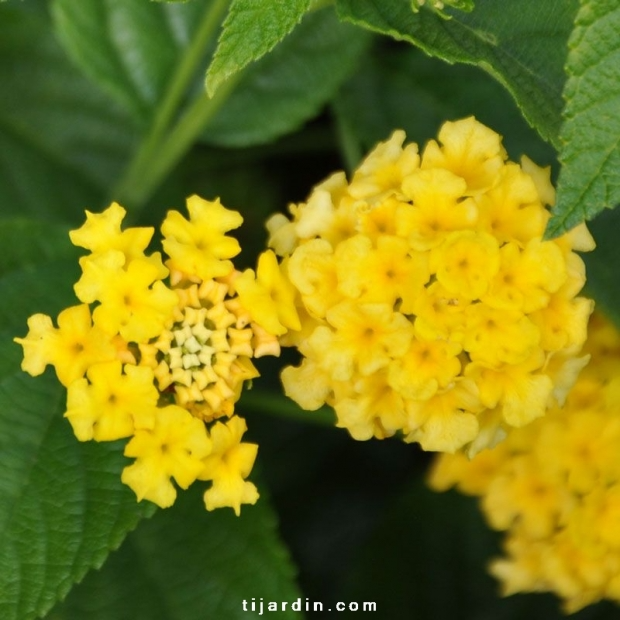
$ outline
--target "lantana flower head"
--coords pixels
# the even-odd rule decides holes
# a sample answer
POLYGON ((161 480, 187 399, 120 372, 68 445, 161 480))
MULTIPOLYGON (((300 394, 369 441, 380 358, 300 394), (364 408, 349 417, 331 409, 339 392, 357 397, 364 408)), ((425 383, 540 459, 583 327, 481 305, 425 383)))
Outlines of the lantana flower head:
POLYGON ((585 282, 585 268, 575 251, 590 250, 595 244, 584 225, 556 240, 542 240, 554 194, 548 172, 524 157, 520 164, 509 161, 500 136, 471 117, 442 125, 437 140, 431 140, 421 152, 416 144, 405 144, 405 132, 397 130, 366 157, 348 182, 343 173, 336 173, 315 188, 305 203, 290 205, 290 219, 278 213, 268 221, 269 245, 280 258, 281 277, 291 284, 301 325, 289 322, 280 342, 299 348, 302 364, 285 368, 281 375, 286 393, 305 409, 315 409, 327 403, 335 409, 338 426, 346 428, 356 440, 400 435, 408 442, 419 442, 425 450, 475 453, 502 440, 510 429, 525 426, 563 400, 588 356, 580 353, 593 303, 577 295, 585 282))
POLYGON ((194 195, 187 200, 189 218, 170 210, 161 227, 166 258, 159 253, 145 254, 154 231, 151 227, 120 229, 126 211, 115 202, 101 214, 88 213, 85 225, 69 234, 72 242, 90 252, 79 260, 83 272, 74 289, 81 304, 61 311, 55 327, 51 318, 38 313, 29 319, 27 337, 14 339, 24 347, 23 370, 39 376, 50 363, 62 384, 67 388, 67 417, 78 440, 110 441, 128 438, 125 455, 136 460, 122 471, 122 479, 138 496, 166 508, 176 500, 176 487, 186 488, 198 479, 212 482, 204 496, 207 509, 229 506, 239 515, 241 504, 257 502, 257 488, 247 480, 257 454, 257 445, 241 442, 247 426, 234 410, 244 385, 259 375, 251 359, 264 355, 280 355, 278 336, 299 324, 292 296, 268 252, 259 261, 257 281, 251 269, 241 275, 230 260, 241 251, 237 240, 226 234, 242 224, 241 215, 222 206, 218 200, 208 201, 194 195), (274 295, 278 295, 278 313, 274 313, 274 295))
POLYGON ((479 498, 482 511, 490 526, 505 533, 503 544, 503 557, 492 560, 490 571, 500 581, 505 595, 523 592, 551 591, 560 596, 566 613, 571 613, 604 598, 620 603, 620 409, 620 333, 598 313, 591 318, 589 338, 583 351, 591 355, 591 361, 580 374, 563 407, 554 406, 546 415, 527 426, 513 431, 504 442, 492 449, 483 451, 470 460, 463 453, 438 455, 430 476, 430 486, 439 492, 453 486, 462 492, 479 498))

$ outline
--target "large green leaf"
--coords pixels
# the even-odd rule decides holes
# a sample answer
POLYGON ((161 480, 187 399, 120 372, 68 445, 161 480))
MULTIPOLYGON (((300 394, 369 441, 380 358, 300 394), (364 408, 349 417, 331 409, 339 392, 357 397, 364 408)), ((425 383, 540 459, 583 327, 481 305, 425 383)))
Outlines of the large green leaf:
POLYGON ((192 36, 200 14, 208 4, 203 1, 172 5, 141 0, 82 0, 77 3, 70 0, 54 0, 52 6, 55 25, 61 41, 74 60, 88 76, 105 89, 130 111, 138 125, 146 125, 164 91, 170 76, 192 36))
POLYGON ((620 6, 616 0, 583 0, 576 20, 575 29, 570 39, 567 67, 568 79, 564 93, 566 101, 565 120, 560 136, 561 142, 560 159, 563 165, 559 178, 557 204, 554 216, 549 223, 548 232, 549 236, 557 236, 586 219, 590 219, 605 208, 613 207, 620 203, 620 6))
POLYGON ((103 200, 107 186, 119 173, 134 142, 135 136, 125 115, 76 71, 53 38, 45 12, 33 9, 29 3, 0 5, 0 150, 0 211, 3 216, 31 214, 48 219, 61 217, 71 219, 85 206, 96 207, 103 200))
MULTIPOLYGON (((31 268, 35 269, 52 261, 77 259, 77 248, 70 244, 66 228, 59 225, 53 225, 27 220, 6 220, 0 222, 0 268, 0 276, 8 275, 14 270, 31 268)), ((2 319, 5 324, 16 319, 17 315, 12 307, 9 313, 2 319)))
POLYGON ((446 9, 452 18, 445 20, 427 9, 413 14, 409 0, 336 0, 340 17, 374 31, 415 44, 428 53, 452 63, 459 62, 478 65, 496 78, 511 92, 529 123, 546 139, 557 145, 563 104, 562 91, 565 79, 563 68, 566 56, 566 46, 577 7, 577 0, 513 0, 507 3, 494 0, 476 0, 474 11, 468 14, 446 9))
POLYGON ((243 506, 241 517, 236 517, 232 511, 223 509, 207 514, 196 486, 180 496, 173 508, 160 512, 129 535, 120 550, 112 555, 101 571, 92 572, 46 620, 105 620, 126 618, 133 620, 198 620, 221 618, 227 620, 240 620, 258 615, 251 613, 251 601, 263 599, 265 615, 269 600, 279 603, 277 617, 285 619, 301 618, 302 614, 291 610, 291 604, 300 598, 300 593, 294 583, 294 574, 289 558, 276 533, 276 522, 266 497, 261 498, 256 506, 243 506), (281 610, 281 602, 287 602, 285 611, 281 610), (245 600, 247 611, 242 608, 245 600))
POLYGON ((335 101, 336 117, 348 151, 348 163, 353 167, 359 163, 360 158, 379 141, 387 139, 394 129, 401 128, 406 131, 408 140, 416 142, 422 147, 428 139, 436 137, 438 129, 444 122, 472 115, 502 135, 509 153, 515 161, 524 153, 541 165, 548 165, 555 160, 555 152, 527 124, 507 92, 485 72, 476 67, 461 65, 452 66, 435 58, 431 58, 409 45, 385 45, 385 41, 380 41, 367 54, 357 73, 344 85, 335 101))
POLYGON ((10 260, 3 260, 0 276, 0 296, 3 301, 0 317, 0 485, 0 616, 5 620, 28 620, 46 613, 90 568, 101 565, 111 550, 117 547, 143 516, 154 513, 152 504, 137 504, 131 491, 120 483, 120 472, 125 462, 121 442, 102 444, 77 442, 63 416, 65 391, 50 370, 43 377, 31 378, 20 370, 21 348, 11 340, 26 333, 25 316, 38 311, 54 314, 74 302, 71 283, 76 279, 77 262, 66 259, 74 254, 62 228, 35 224, 3 222, 0 237, 13 240, 7 249, 23 246, 10 260))
POLYGON ((210 97, 214 94, 220 84, 232 75, 267 53, 298 25, 310 4, 310 0, 289 0, 285 2, 274 2, 270 0, 233 0, 226 18, 214 57, 207 73, 207 90, 210 97))
POLYGON ((246 146, 267 142, 297 128, 321 109, 348 75, 353 71, 368 42, 368 38, 361 30, 338 22, 332 10, 325 9, 308 15, 292 33, 268 55, 247 68, 230 99, 209 125, 205 137, 208 142, 224 146, 246 146))

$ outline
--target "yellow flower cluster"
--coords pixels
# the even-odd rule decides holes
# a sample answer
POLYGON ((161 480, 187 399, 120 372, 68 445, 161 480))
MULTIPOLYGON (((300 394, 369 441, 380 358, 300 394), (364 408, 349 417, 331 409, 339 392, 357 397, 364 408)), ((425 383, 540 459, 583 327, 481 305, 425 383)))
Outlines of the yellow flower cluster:
MULTIPOLYGON (((229 505, 239 514, 241 504, 257 502, 257 488, 247 479, 257 454, 257 445, 241 442, 247 424, 233 411, 244 384, 259 375, 251 360, 264 354, 279 355, 278 337, 286 328, 271 330, 271 323, 260 323, 274 303, 268 294, 280 292, 277 281, 268 292, 259 282, 281 277, 261 263, 257 277, 251 269, 241 275, 229 260, 240 252, 239 242, 225 234, 242 223, 241 214, 225 209, 218 200, 210 202, 193 195, 187 201, 189 220, 176 211, 170 211, 162 224, 163 247, 168 257, 164 264, 160 253, 144 254, 155 230, 151 228, 120 229, 126 211, 115 202, 101 214, 88 213, 84 226, 70 233, 71 242, 91 252, 79 260, 83 274, 73 289, 82 304, 61 311, 55 328, 51 318, 40 313, 29 318, 27 337, 14 339, 24 347, 23 371, 39 376, 48 364, 54 365, 59 381, 67 388, 67 416, 78 440, 111 441, 129 437, 124 454, 136 460, 122 471, 122 480, 133 489, 139 500, 147 499, 163 507, 172 505, 177 495, 173 480, 184 490, 197 479, 213 482, 203 496, 208 510, 229 505), (236 282, 255 305, 250 310, 236 290, 236 282)), ((285 322, 295 323, 295 308, 283 308, 285 322)))
POLYGON ((279 213, 268 220, 269 244, 281 258, 281 274, 293 284, 302 329, 287 334, 280 342, 297 347, 303 356, 301 366, 285 368, 282 377, 286 393, 304 409, 313 410, 326 403, 334 407, 340 425, 358 440, 402 434, 406 442, 419 442, 425 450, 453 452, 463 448, 472 454, 503 439, 509 427, 520 427, 543 415, 551 403, 562 402, 587 357, 576 357, 585 339, 592 302, 577 296, 585 281, 584 263, 574 251, 592 250, 594 243, 584 225, 557 240, 542 241, 554 194, 548 173, 524 157, 521 165, 508 161, 500 136, 471 117, 442 125, 437 141, 430 141, 420 156, 416 143, 404 144, 405 132, 397 131, 367 156, 348 183, 343 172, 336 173, 314 189, 306 203, 290 206, 291 220, 279 213))
POLYGON ((554 408, 548 415, 525 428, 514 431, 506 441, 491 450, 483 451, 470 461, 461 454, 438 456, 429 482, 436 491, 455 485, 464 493, 480 497, 482 510, 492 528, 506 531, 504 546, 505 557, 492 561, 491 572, 501 581, 506 595, 518 592, 551 591, 563 599, 565 611, 570 613, 604 598, 620 601, 620 333, 598 315, 594 315, 590 327, 590 335, 585 350, 591 353, 591 362, 581 374, 562 409, 554 408))

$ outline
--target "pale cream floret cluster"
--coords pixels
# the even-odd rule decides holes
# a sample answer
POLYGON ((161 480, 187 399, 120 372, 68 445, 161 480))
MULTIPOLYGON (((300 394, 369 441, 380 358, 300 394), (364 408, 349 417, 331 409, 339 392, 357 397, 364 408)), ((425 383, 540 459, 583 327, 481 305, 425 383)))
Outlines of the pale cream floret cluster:
POLYGON ((251 357, 269 354, 280 354, 277 342, 273 337, 261 343, 247 313, 240 305, 237 298, 231 296, 229 283, 210 280, 198 284, 193 283, 184 288, 176 288, 180 303, 174 308, 173 316, 160 336, 150 343, 140 346, 144 362, 152 367, 160 392, 172 388, 176 402, 191 410, 193 414, 207 421, 232 414, 244 382, 257 377, 258 373, 251 361, 251 357))

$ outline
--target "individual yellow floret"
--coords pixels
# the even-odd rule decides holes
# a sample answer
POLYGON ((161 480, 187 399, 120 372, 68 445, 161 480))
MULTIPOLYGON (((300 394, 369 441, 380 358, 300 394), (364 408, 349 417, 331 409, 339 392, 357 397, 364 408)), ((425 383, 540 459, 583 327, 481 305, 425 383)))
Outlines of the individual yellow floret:
POLYGON ((256 273, 252 270, 247 270, 234 281, 234 286, 240 300, 254 321, 269 332, 275 335, 282 335, 290 329, 298 330, 301 326, 294 302, 294 290, 283 273, 279 269, 276 256, 272 251, 268 250, 259 256, 256 273))
POLYGON ((492 280, 499 269, 500 261, 499 245, 495 238, 485 233, 479 233, 469 230, 450 233, 445 239, 444 242, 430 253, 430 266, 440 284, 454 297, 473 300, 481 298, 487 291, 492 280))
POLYGON ((86 211, 86 223, 80 228, 69 232, 69 236, 73 244, 89 250, 93 253, 111 250, 117 250, 124 254, 126 261, 136 258, 143 257, 143 253, 151 239, 154 231, 151 227, 139 228, 131 228, 121 231, 121 224, 126 214, 126 210, 114 201, 103 213, 97 214, 86 211))
POLYGON ((389 385, 386 370, 382 370, 371 375, 360 378, 353 385, 341 384, 338 397, 334 404, 337 420, 336 426, 347 429, 353 438, 360 440, 366 440, 375 437, 381 439, 392 436, 406 425, 407 415, 405 408, 405 399, 389 385))
POLYGON ((420 400, 427 400, 439 390, 447 389, 453 380, 461 373, 461 363, 459 356, 463 347, 458 343, 435 339, 429 340, 416 338, 411 341, 408 351, 403 356, 391 362, 388 372, 388 381, 390 386, 405 397, 420 400))
POLYGON ((124 455, 136 459, 134 463, 123 470, 122 481, 133 489, 139 500, 147 499, 164 508, 173 504, 176 497, 176 490, 171 481, 171 477, 183 489, 188 488, 197 478, 203 468, 203 460, 211 453, 212 445, 203 423, 184 409, 176 405, 169 405, 160 410, 155 418, 153 428, 137 430, 125 449, 124 455))
POLYGON ((211 453, 203 460, 203 467, 198 477, 202 480, 212 480, 212 487, 204 493, 205 505, 209 511, 220 507, 231 507, 238 516, 242 504, 255 504, 259 496, 256 487, 250 482, 245 480, 251 471, 257 454, 258 446, 254 444, 241 442, 241 438, 247 429, 245 421, 238 416, 234 416, 225 423, 219 422, 212 427, 210 434, 212 445, 211 453))
POLYGON ((466 182, 461 178, 444 169, 430 169, 414 174, 403 181, 403 191, 411 201, 402 201, 396 212, 396 225, 398 235, 408 240, 414 249, 424 251, 439 245, 451 231, 474 229, 478 218, 478 210, 472 198, 465 198, 466 182))
POLYGON ((240 247, 236 239, 226 236, 225 233, 240 226, 243 220, 239 213, 224 208, 218 199, 214 201, 208 201, 194 195, 187 199, 187 207, 190 218, 186 220, 178 211, 170 211, 160 228, 164 237, 162 244, 169 258, 168 264, 171 270, 177 270, 189 275, 194 275, 204 280, 228 275, 234 267, 229 259, 240 253, 240 247))
POLYGON ((496 132, 476 121, 472 116, 460 121, 443 123, 438 135, 438 142, 431 140, 423 151, 421 169, 446 169, 466 181, 468 195, 479 194, 495 185, 497 176, 503 167, 506 156, 506 152, 501 143, 501 138, 496 132))
POLYGON ((87 376, 72 383, 68 388, 66 417, 70 422, 77 438, 81 441, 87 441, 93 439, 97 441, 112 441, 133 435, 136 429, 150 429, 155 425, 156 410, 159 394, 154 384, 152 371, 148 368, 126 365, 124 371, 119 360, 110 362, 95 364, 88 369, 87 376))
MULTIPOLYGON (((495 183, 484 193, 477 195, 474 199, 479 215, 480 228, 492 234, 501 242, 515 242, 522 245, 533 239, 541 239, 546 225, 549 218, 549 212, 543 208, 543 204, 548 204, 549 194, 546 184, 542 194, 538 190, 536 183, 529 172, 516 164, 508 162, 498 173, 495 183)), ((529 165, 527 169, 538 176, 538 168, 528 159, 529 165)))
POLYGON ((358 371, 364 377, 381 368, 387 367, 392 358, 404 355, 413 336, 413 328, 409 321, 401 314, 393 311, 389 304, 356 304, 350 301, 345 301, 329 309, 326 319, 333 330, 326 327, 318 327, 310 338, 323 352, 322 364, 331 374, 334 379, 343 381, 351 378, 353 372, 358 371), (324 345, 319 347, 318 342, 324 345))
POLYGON ((292 285, 296 288, 302 299, 305 310, 312 316, 318 318, 324 317, 328 308, 334 305, 343 299, 343 295, 338 289, 337 261, 330 243, 323 239, 313 239, 300 246, 288 260, 286 272, 292 285))
POLYGON ((459 379, 451 388, 436 393, 430 398, 426 400, 407 400, 407 422, 404 428, 406 443, 418 442, 424 450, 453 453, 474 441, 479 431, 479 422, 476 415, 481 409, 476 386, 473 381, 466 379, 459 379))
POLYGON ((24 348, 24 358, 22 362, 22 370, 34 376, 42 374, 48 364, 53 365, 59 380, 64 386, 68 386, 74 381, 84 376, 87 369, 93 364, 116 359, 117 351, 109 336, 96 326, 92 325, 90 310, 87 304, 66 308, 58 316, 58 328, 54 327, 50 316, 37 313, 28 319, 29 331, 25 338, 13 339, 24 348))
POLYGON ((401 191, 402 181, 419 168, 420 159, 417 144, 409 144, 403 147, 406 136, 404 131, 397 129, 387 141, 379 144, 364 160, 354 175, 348 190, 351 196, 357 199, 377 199, 392 191, 401 191))

